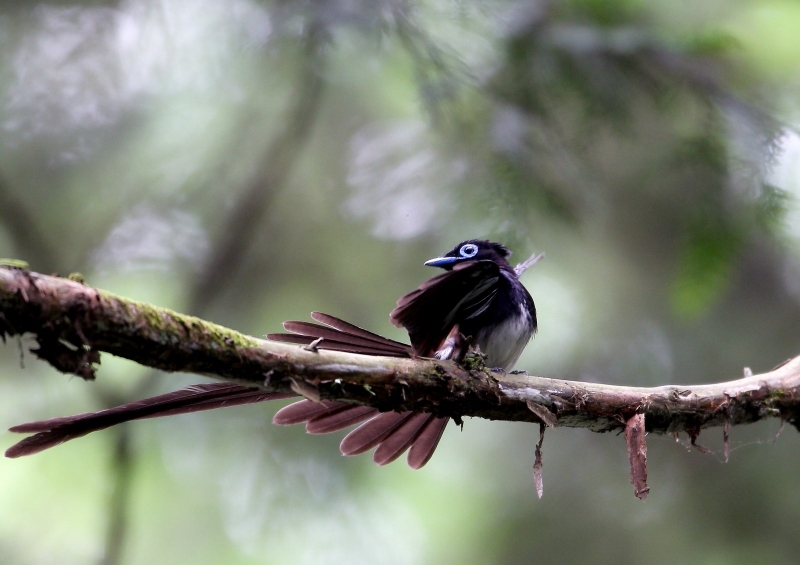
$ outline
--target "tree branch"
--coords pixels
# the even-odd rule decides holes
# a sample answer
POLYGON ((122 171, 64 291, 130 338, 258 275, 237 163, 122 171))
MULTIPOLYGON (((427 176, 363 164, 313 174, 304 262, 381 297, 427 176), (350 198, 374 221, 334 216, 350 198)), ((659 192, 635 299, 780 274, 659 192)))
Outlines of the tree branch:
POLYGON ((562 380, 519 374, 495 374, 478 364, 471 369, 444 361, 425 359, 400 359, 325 351, 313 352, 300 347, 253 338, 203 320, 128 299, 66 279, 43 275, 14 267, 0 266, 0 334, 13 336, 28 332, 35 334, 40 346, 34 353, 60 370, 92 379, 99 352, 107 352, 160 370, 195 373, 281 392, 292 392, 316 399, 333 399, 374 406, 382 410, 413 410, 454 417, 473 416, 496 420, 538 422, 599 431, 624 430, 629 418, 643 413, 648 433, 686 432, 694 438, 706 427, 739 425, 777 416, 797 426, 800 409, 800 356, 771 371, 724 383, 692 386, 628 387, 562 380))

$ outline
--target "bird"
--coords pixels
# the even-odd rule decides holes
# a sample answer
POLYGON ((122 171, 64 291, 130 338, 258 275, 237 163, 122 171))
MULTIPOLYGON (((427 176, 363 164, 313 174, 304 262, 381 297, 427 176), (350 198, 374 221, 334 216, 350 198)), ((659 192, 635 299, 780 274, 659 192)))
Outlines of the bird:
MULTIPOLYGON (((471 239, 460 243, 448 252, 423 264, 444 270, 400 298, 388 317, 393 325, 407 330, 410 344, 389 339, 325 313, 311 312, 315 322, 287 321, 282 324, 288 333, 267 334, 267 339, 303 345, 312 348, 381 356, 461 360, 470 349, 484 354, 486 366, 505 372, 512 368, 537 330, 536 308, 532 297, 519 280, 519 275, 529 264, 512 268, 508 261, 511 254, 505 245, 487 240, 471 239)), ((304 423, 308 434, 326 434, 360 424, 341 441, 340 450, 344 456, 358 455, 374 448, 373 461, 380 466, 390 463, 407 451, 407 463, 413 469, 420 469, 430 460, 450 419, 420 412, 379 412, 376 408, 329 400, 315 401, 304 399, 279 409, 272 421, 280 426, 304 423)), ((27 423, 9 428, 12 432, 33 433, 7 450, 5 455, 12 458, 30 455, 98 430, 129 421, 295 397, 292 393, 268 392, 227 382, 194 385, 172 392, 98 411, 27 423)))

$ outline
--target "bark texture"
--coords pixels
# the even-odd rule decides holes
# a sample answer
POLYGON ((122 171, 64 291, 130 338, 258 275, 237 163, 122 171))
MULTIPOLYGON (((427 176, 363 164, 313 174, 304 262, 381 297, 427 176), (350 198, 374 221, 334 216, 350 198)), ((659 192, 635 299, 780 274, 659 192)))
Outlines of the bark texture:
POLYGON ((476 359, 468 359, 465 367, 432 359, 402 359, 320 351, 253 338, 198 318, 121 297, 69 279, 39 274, 16 266, 0 265, 0 336, 34 334, 39 345, 33 352, 61 371, 93 379, 100 352, 110 353, 162 371, 195 373, 279 392, 292 392, 313 399, 342 400, 389 410, 412 410, 457 418, 471 416, 497 420, 543 422, 550 426, 579 427, 601 432, 624 429, 634 415, 643 415, 645 431, 652 433, 687 432, 693 439, 706 427, 739 425, 777 416, 797 426, 800 412, 800 356, 790 360, 771 371, 721 383, 691 386, 629 387, 580 382, 518 374, 493 374, 476 359))

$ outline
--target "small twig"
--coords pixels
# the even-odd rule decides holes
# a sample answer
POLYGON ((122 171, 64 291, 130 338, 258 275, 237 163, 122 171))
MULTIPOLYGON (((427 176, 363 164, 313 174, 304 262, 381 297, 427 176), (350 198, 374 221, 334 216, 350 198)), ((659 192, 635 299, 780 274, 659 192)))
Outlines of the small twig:
POLYGON ((539 499, 541 499, 543 495, 543 482, 542 469, 543 465, 542 448, 545 430, 546 428, 545 424, 539 424, 539 439, 535 449, 535 461, 533 467, 534 484, 539 499))
POLYGON ((533 401, 529 400, 526 403, 527 407, 546 425, 553 428, 557 426, 557 416, 545 407, 533 401))
POLYGON ((773 442, 776 442, 782 433, 784 429, 786 422, 786 420, 782 417, 781 416, 780 425, 773 439, 773 442))
POLYGON ((723 428, 723 450, 724 460, 726 463, 729 461, 730 451, 730 417, 726 414, 724 421, 723 428))
POLYGON ((706 454, 711 453, 711 450, 702 445, 697 443, 697 439, 699 436, 699 432, 697 433, 690 433, 691 442, 691 446, 701 453, 706 454))

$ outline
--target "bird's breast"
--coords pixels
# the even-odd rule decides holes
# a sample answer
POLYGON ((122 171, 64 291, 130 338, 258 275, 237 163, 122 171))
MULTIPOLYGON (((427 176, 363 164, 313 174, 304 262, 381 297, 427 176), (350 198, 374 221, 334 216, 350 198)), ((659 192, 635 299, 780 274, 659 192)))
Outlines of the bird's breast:
POLYGON ((517 311, 495 324, 482 327, 475 337, 475 342, 483 353, 487 355, 487 365, 493 368, 502 368, 508 371, 514 366, 535 331, 535 324, 525 304, 520 302, 517 311))

